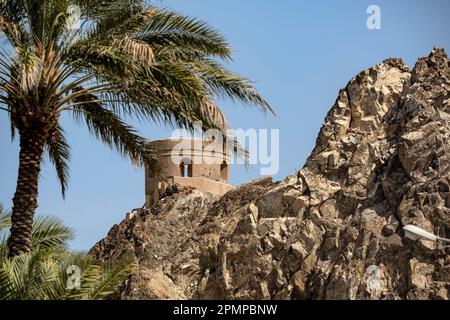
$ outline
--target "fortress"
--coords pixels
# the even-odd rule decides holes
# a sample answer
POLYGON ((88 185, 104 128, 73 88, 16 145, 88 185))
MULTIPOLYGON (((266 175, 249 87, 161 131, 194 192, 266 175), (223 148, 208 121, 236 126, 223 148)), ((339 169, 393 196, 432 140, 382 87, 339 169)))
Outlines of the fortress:
POLYGON ((183 186, 193 187, 201 191, 209 192, 216 195, 222 195, 234 188, 229 182, 230 169, 230 158, 226 149, 217 150, 217 148, 210 148, 215 142, 196 139, 180 138, 151 141, 149 145, 157 154, 160 167, 160 173, 155 173, 147 167, 145 169, 145 180, 146 208, 150 208, 159 201, 161 197, 169 187, 175 184, 183 186))

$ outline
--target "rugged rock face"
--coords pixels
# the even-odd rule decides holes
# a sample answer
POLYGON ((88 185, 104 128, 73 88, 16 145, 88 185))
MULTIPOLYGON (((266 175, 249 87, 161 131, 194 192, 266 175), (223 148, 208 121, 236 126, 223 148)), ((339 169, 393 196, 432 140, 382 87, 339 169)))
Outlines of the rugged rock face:
POLYGON ((124 254, 134 254, 140 261, 140 270, 118 290, 118 297, 125 299, 422 299, 448 299, 450 294, 450 249, 430 241, 410 241, 403 236, 402 225, 413 224, 446 239, 450 237, 450 63, 443 49, 434 49, 429 57, 419 59, 412 72, 400 59, 390 59, 359 74, 340 92, 336 102, 328 114, 318 137, 316 146, 303 169, 279 183, 272 183, 269 178, 256 181, 233 190, 220 199, 194 190, 183 189, 163 199, 158 207, 129 218, 111 229, 110 233, 90 251, 99 258, 109 260, 124 254))

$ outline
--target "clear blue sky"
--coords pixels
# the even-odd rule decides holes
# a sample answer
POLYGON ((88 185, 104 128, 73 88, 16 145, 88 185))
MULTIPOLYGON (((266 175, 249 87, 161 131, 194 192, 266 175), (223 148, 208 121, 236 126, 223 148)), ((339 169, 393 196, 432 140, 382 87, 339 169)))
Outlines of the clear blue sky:
MULTIPOLYGON (((276 110, 277 117, 261 114, 257 110, 227 103, 221 104, 232 127, 247 128, 280 128, 280 170, 274 179, 281 179, 299 169, 314 146, 316 137, 327 111, 333 104, 339 91, 356 73, 389 57, 401 57, 411 68, 418 57, 428 55, 433 46, 443 47, 450 52, 450 0, 333 1, 261 0, 164 0, 157 3, 206 21, 223 32, 234 48, 234 61, 229 68, 256 81, 258 89, 276 110), (371 3, 381 7, 382 29, 369 31, 366 26, 367 8, 371 3)), ((121 221, 126 211, 142 205, 144 201, 144 181, 143 170, 133 168, 128 161, 90 137, 84 127, 74 124, 68 119, 62 120, 72 146, 71 177, 66 199, 62 200, 58 183, 51 165, 44 165, 40 182, 39 213, 59 216, 69 225, 75 229, 78 235, 71 247, 78 249, 88 249, 105 235, 112 225, 121 221)), ((0 202, 9 207, 15 188, 18 160, 18 142, 11 143, 6 113, 0 111, 0 202)), ((236 185, 259 177, 259 168, 255 166, 248 169, 236 166, 231 169, 232 183, 236 185)), ((170 135, 171 131, 153 124, 136 124, 142 134, 149 139, 161 138, 170 135)))

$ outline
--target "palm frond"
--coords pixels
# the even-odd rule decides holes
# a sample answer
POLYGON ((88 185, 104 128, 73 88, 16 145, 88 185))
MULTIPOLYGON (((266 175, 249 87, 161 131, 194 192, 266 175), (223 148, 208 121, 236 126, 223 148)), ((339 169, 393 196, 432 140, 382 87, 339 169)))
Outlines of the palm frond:
POLYGON ((0 202, 0 266, 2 260, 7 259, 8 253, 7 243, 8 229, 11 225, 11 212, 10 210, 6 210, 0 202))
POLYGON ((61 190, 63 198, 65 197, 65 193, 67 186, 69 175, 69 168, 68 163, 70 159, 70 147, 65 138, 64 130, 60 127, 57 127, 55 131, 54 135, 50 136, 46 144, 47 153, 50 160, 54 166, 61 186, 61 190))
POLYGON ((11 212, 10 210, 6 210, 2 204, 0 202, 0 231, 2 231, 6 228, 10 227, 11 221, 11 212))
POLYGON ((13 259, 3 259, 0 263, 0 300, 11 300, 26 296, 26 277, 30 259, 30 255, 22 255, 13 259))
POLYGON ((126 37, 121 37, 113 40, 112 46, 117 47, 124 51, 124 52, 128 57, 141 64, 150 66, 153 63, 154 59, 153 49, 146 43, 142 41, 125 36, 126 37))
MULTIPOLYGON (((33 228, 33 248, 32 252, 9 259, 7 255, 6 238, 0 241, 0 300, 53 300, 76 299, 104 299, 113 293, 116 287, 134 271, 137 266, 137 262, 130 258, 119 259, 113 263, 104 263, 96 260, 84 252, 68 252, 67 247, 67 241, 73 238, 73 231, 64 225, 60 220, 53 217, 44 216, 36 219, 33 228), (70 277, 79 275, 69 273, 70 270, 80 270, 79 279, 81 287, 69 287, 70 277)), ((3 224, 7 226, 8 213, 0 206, 0 221, 6 220, 3 224)))
POLYGON ((118 283, 120 283, 128 277, 133 272, 137 270, 138 264, 136 260, 131 258, 123 258, 119 261, 109 262, 103 264, 102 269, 100 281, 97 284, 93 289, 90 298, 93 299, 103 299, 107 297, 113 293, 116 288, 118 283))
POLYGON ((131 159, 135 164, 140 165, 147 164, 157 169, 157 160, 155 155, 148 146, 146 140, 138 135, 135 130, 124 122, 113 112, 108 110, 102 106, 94 96, 87 95, 81 98, 82 102, 73 108, 73 113, 76 119, 84 119, 91 133, 92 133, 105 144, 131 159))
POLYGON ((33 233, 32 238, 33 244, 33 248, 35 248, 42 251, 54 249, 65 248, 66 243, 74 238, 75 234, 72 229, 64 225, 60 219, 55 217, 49 216, 38 216, 33 225, 33 233))
POLYGON ((93 263, 82 265, 81 270, 81 286, 79 290, 73 290, 66 295, 67 299, 75 299, 80 300, 85 299, 96 300, 103 299, 111 295, 115 290, 118 284, 119 284, 129 276, 132 272, 136 270, 138 264, 136 260, 129 258, 122 258, 121 260, 102 264, 97 264, 93 263))
POLYGON ((209 59, 203 59, 200 61, 195 61, 190 64, 199 75, 215 95, 224 98, 229 98, 236 102, 242 102, 246 104, 254 104, 261 107, 262 111, 269 111, 274 114, 274 112, 267 101, 264 100, 257 92, 249 80, 243 77, 238 76, 226 70, 218 63, 209 59))
POLYGON ((188 49, 198 50, 228 60, 231 56, 231 50, 230 46, 223 36, 216 30, 208 26, 205 22, 195 19, 163 9, 156 10, 151 8, 143 12, 148 16, 148 23, 140 32, 136 33, 136 37, 147 42, 152 46, 169 46, 180 47, 188 49))

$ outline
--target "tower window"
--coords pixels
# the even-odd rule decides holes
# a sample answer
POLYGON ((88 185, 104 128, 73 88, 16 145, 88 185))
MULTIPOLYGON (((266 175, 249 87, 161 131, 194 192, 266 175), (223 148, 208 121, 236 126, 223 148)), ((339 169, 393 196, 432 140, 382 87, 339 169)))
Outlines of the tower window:
POLYGON ((192 160, 190 159, 184 159, 181 161, 180 168, 180 173, 181 177, 192 177, 193 175, 193 167, 192 160))
POLYGON ((189 175, 188 170, 188 165, 183 165, 182 171, 183 170, 182 176, 185 177, 187 177, 189 175))
POLYGON ((227 181, 228 179, 228 164, 225 162, 227 161, 223 161, 222 165, 221 163, 220 172, 221 178, 222 180, 227 181))

